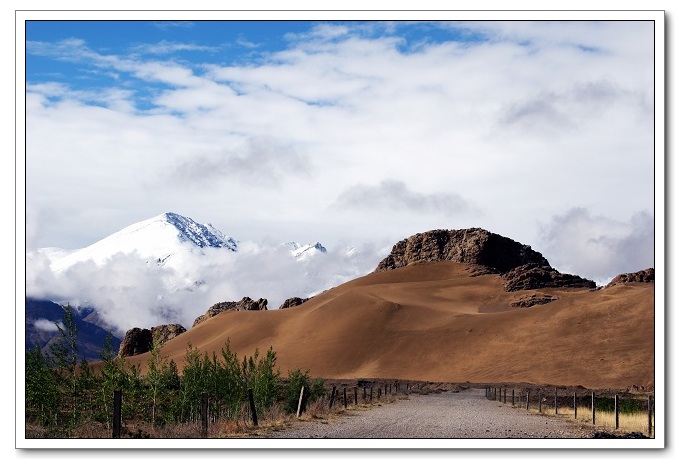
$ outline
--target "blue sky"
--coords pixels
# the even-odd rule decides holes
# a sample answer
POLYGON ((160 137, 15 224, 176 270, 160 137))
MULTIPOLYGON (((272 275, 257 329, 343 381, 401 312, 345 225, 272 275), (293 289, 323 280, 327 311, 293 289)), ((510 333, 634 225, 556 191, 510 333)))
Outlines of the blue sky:
POLYGON ((26 218, 27 250, 53 246, 68 249, 84 247, 132 223, 169 211, 180 213, 241 240, 319 241, 330 248, 349 245, 391 246, 394 242, 428 229, 481 227, 532 246, 560 270, 603 281, 621 272, 641 269, 654 265, 655 186, 654 119, 654 24, 650 21, 443 21, 432 22, 323 21, 30 21, 26 23, 26 218))

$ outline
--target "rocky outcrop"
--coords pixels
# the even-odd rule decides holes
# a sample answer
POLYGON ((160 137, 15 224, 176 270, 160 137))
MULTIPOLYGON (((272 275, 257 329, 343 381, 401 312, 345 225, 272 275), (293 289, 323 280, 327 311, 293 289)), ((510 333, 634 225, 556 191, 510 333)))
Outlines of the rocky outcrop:
POLYGON ((562 273, 549 266, 539 266, 529 264, 517 267, 501 275, 505 283, 505 287, 506 291, 510 291, 527 290, 541 288, 596 288, 596 282, 574 275, 562 273))
POLYGON ((620 274, 615 277, 608 283, 606 287, 612 286, 616 284, 632 282, 649 283, 654 283, 654 268, 649 268, 637 272, 620 274))
POLYGON ((299 297, 292 297, 285 300, 284 303, 279 306, 279 309, 284 309, 293 307, 298 306, 304 303, 310 299, 308 298, 304 299, 299 297))
POLYGON ((225 311, 262 310, 267 310, 267 299, 261 298, 256 301, 248 297, 244 297, 243 299, 237 302, 219 302, 212 306, 202 315, 196 318, 192 326, 193 327, 225 311))
POLYGON ((414 235, 395 244, 390 254, 378 264, 376 271, 385 271, 405 266, 414 262, 452 261, 470 264, 476 264, 492 268, 499 273, 503 273, 521 265, 530 263, 538 265, 549 266, 548 261, 539 253, 532 250, 530 246, 521 244, 510 239, 479 228, 456 230, 434 230, 414 235))
POLYGON ((530 307, 549 303, 558 299, 558 297, 552 295, 542 294, 533 294, 527 295, 521 297, 517 300, 511 303, 511 306, 514 307, 526 308, 530 307))
POLYGON ((169 324, 153 327, 151 329, 151 333, 152 337, 156 339, 159 343, 161 345, 187 331, 182 325, 178 324, 169 324))
POLYGON ((151 329, 141 328, 134 328, 127 331, 123 340, 120 346, 118 356, 122 357, 138 355, 149 351, 152 349, 154 337, 155 337, 159 345, 163 345, 168 341, 187 331, 181 324, 170 324, 153 327, 151 329))
POLYGON ((151 349, 152 339, 151 330, 143 328, 134 328, 127 331, 123 340, 121 343, 118 355, 120 357, 132 356, 141 354, 147 352, 151 349))
POLYGON ((399 268, 415 262, 451 261, 482 266, 485 273, 499 273, 506 282, 505 287, 507 291, 511 291, 550 287, 596 288, 595 282, 571 274, 563 274, 552 268, 544 257, 529 246, 480 228, 471 228, 458 230, 434 230, 414 235, 395 244, 390 254, 378 264, 376 272, 399 268))

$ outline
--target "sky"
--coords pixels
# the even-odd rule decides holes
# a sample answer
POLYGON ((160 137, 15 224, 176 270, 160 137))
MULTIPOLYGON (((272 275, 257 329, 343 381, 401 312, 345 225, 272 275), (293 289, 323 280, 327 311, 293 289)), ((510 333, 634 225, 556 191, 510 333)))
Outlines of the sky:
POLYGON ((543 254, 556 269, 605 283, 618 274, 654 266, 655 174, 664 159, 655 152, 654 22, 648 21, 224 21, 26 21, 25 25, 25 183, 26 251, 47 247, 83 248, 133 223, 170 211, 210 224, 239 241, 320 242, 331 250, 351 245, 382 248, 414 234, 433 229, 483 228, 526 244, 543 254))

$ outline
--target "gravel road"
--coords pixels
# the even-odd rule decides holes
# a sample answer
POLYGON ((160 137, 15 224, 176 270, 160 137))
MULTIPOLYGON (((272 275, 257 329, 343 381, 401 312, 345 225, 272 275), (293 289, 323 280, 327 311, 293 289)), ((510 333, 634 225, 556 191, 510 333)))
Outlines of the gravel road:
POLYGON ((566 417, 541 415, 495 401, 486 399, 484 389, 471 389, 455 392, 448 391, 443 393, 422 395, 416 394, 377 406, 355 408, 326 420, 298 421, 290 428, 271 433, 268 438, 336 438, 340 439, 373 438, 485 438, 590 438, 594 431, 566 417))

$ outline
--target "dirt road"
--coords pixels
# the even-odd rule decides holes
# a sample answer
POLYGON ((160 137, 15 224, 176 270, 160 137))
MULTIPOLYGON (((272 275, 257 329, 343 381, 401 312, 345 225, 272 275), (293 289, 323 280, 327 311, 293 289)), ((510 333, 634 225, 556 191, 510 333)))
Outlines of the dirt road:
POLYGON ((385 439, 389 438, 456 439, 520 438, 527 439, 560 438, 589 438, 594 430, 567 418, 530 413, 523 409, 514 408, 510 405, 486 399, 484 389, 469 389, 458 392, 449 391, 437 394, 419 395, 413 394, 379 406, 352 409, 327 421, 297 421, 291 428, 272 433, 268 438, 327 438, 350 439, 385 439))

